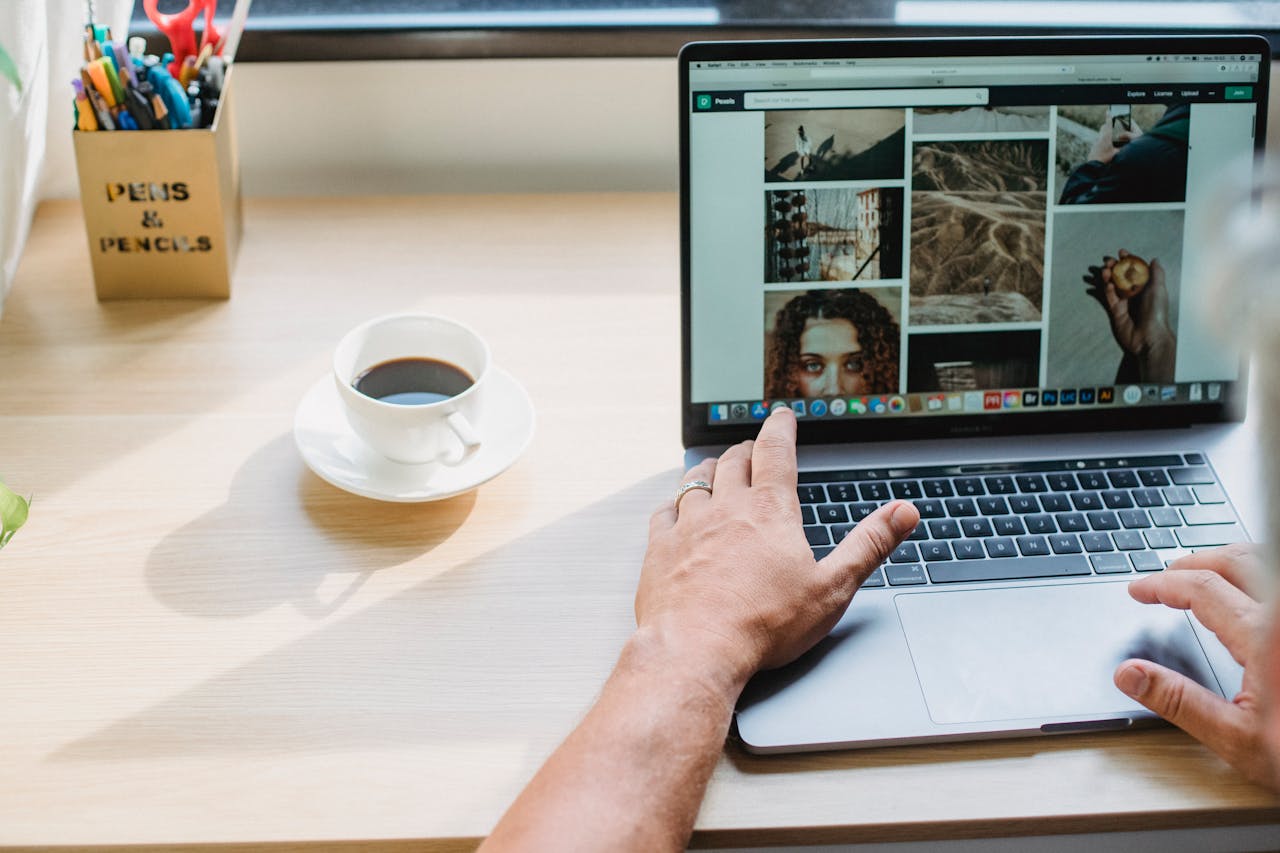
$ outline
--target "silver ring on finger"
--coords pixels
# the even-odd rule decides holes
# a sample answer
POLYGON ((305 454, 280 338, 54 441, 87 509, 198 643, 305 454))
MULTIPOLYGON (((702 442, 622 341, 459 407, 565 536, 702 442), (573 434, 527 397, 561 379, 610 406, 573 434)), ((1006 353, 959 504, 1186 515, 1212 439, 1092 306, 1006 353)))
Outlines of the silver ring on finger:
POLYGON ((675 508, 678 514, 680 504, 682 500, 690 491, 697 490, 701 490, 705 491, 710 495, 712 492, 712 487, 710 483, 704 480, 692 480, 682 484, 677 490, 674 497, 675 508))

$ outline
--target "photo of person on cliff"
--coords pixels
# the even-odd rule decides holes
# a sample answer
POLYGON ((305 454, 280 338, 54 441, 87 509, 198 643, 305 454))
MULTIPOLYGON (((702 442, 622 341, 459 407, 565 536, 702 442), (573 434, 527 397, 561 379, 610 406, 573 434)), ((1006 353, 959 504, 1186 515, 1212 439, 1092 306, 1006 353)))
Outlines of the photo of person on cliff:
POLYGON ((895 392, 899 389, 900 327, 896 314, 902 296, 899 286, 871 290, 853 289, 810 290, 805 292, 776 292, 766 294, 766 333, 765 396, 769 398, 849 396, 895 392))
POLYGON ((1185 194, 1191 105, 1179 103, 1170 105, 1134 105, 1130 117, 1106 107, 1059 107, 1058 133, 1059 205, 1169 202, 1185 201, 1185 194), (1083 141, 1091 141, 1083 162, 1072 163, 1071 151, 1081 149, 1083 141))
POLYGON ((905 142, 905 109, 853 109, 849 110, 790 110, 766 112, 764 132, 764 180, 768 182, 899 179, 903 177, 905 142))

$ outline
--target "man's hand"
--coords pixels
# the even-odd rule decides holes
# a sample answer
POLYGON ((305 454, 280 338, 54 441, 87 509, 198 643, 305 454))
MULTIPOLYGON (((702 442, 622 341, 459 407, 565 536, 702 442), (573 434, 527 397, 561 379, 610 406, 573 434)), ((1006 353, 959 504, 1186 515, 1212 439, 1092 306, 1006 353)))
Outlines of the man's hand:
POLYGON ((1092 146, 1088 156, 1089 160, 1105 163, 1110 163, 1122 147, 1141 136, 1142 132, 1136 122, 1131 122, 1131 129, 1113 135, 1112 119, 1109 115, 1100 128, 1099 133, 1092 146))
POLYGON ((798 657, 832 629, 862 582, 918 524, 919 512, 908 502, 894 501, 868 516, 824 559, 815 563, 802 528, 797 492, 796 421, 790 410, 781 409, 768 416, 756 441, 735 445, 716 460, 706 460, 687 472, 683 481, 704 480, 713 484, 712 494, 697 489, 686 494, 677 510, 668 504, 651 518, 650 539, 635 604, 639 632, 654 631, 681 660, 695 662, 725 690, 738 690, 759 669, 780 666, 798 657))
MULTIPOLYGON (((1140 381, 1173 382, 1176 338, 1169 324, 1169 300, 1163 267, 1159 260, 1150 259, 1150 280, 1141 292, 1129 299, 1120 298, 1111 275, 1118 258, 1106 256, 1101 266, 1091 266, 1084 279, 1090 286, 1088 293, 1106 310, 1114 338, 1123 351, 1137 360, 1140 381)), ((1119 259, 1132 254, 1120 248, 1119 259)))
POLYGON ((1158 603, 1192 612, 1206 628, 1214 632, 1245 671, 1241 691, 1229 702, 1185 676, 1145 660, 1127 660, 1118 667, 1114 676, 1116 685, 1129 696, 1198 739, 1252 781, 1280 790, 1279 768, 1274 765, 1277 742, 1268 747, 1268 728, 1273 740, 1280 736, 1274 712, 1269 727, 1264 714, 1261 691, 1264 681, 1264 666, 1278 664, 1267 656, 1267 613, 1254 595, 1263 570, 1253 551, 1247 546, 1230 546, 1189 556, 1173 562, 1166 571, 1130 583, 1130 594, 1141 603, 1158 603))

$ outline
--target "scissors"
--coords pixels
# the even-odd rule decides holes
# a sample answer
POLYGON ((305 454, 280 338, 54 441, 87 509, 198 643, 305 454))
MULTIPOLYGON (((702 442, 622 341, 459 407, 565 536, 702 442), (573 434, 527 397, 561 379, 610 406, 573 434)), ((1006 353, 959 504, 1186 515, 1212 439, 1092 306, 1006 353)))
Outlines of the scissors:
POLYGON ((218 0, 187 0, 187 7, 173 14, 160 13, 157 7, 159 0, 144 0, 143 5, 148 18, 169 40, 174 58, 168 67, 171 75, 176 79, 179 75, 186 56, 196 57, 206 45, 216 45, 222 38, 213 21, 218 0), (205 18, 198 46, 196 39, 196 20, 202 13, 205 18))

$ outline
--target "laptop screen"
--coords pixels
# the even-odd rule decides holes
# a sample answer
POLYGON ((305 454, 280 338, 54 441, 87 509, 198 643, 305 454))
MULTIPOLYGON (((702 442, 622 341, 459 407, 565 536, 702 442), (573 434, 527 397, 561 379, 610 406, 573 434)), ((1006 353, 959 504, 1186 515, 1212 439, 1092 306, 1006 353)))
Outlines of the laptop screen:
POLYGON ((906 426, 993 424, 1017 431, 1034 421, 1105 426, 1112 413, 1174 408, 1194 420, 1218 416, 1241 375, 1240 353, 1223 343, 1202 314, 1208 248, 1197 232, 1196 208, 1212 195, 1224 164, 1246 159, 1261 146, 1268 66, 1266 42, 1246 38, 942 40, 691 45, 681 54, 686 438, 738 434, 779 405, 792 407, 806 429, 829 437, 888 432, 906 426))

